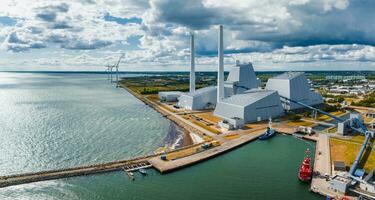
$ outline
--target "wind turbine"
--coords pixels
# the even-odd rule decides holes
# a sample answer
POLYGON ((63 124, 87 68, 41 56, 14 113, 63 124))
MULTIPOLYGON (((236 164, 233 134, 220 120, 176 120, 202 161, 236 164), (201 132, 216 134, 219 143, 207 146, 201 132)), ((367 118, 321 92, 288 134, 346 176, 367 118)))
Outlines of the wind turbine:
POLYGON ((110 80, 110 70, 111 66, 108 64, 105 66, 106 70, 105 70, 107 73, 107 80, 110 80))
POLYGON ((116 87, 119 87, 119 73, 118 75, 119 71, 118 68, 119 70, 119 65, 121 60, 125 55, 123 52, 119 58, 118 62, 117 63, 114 67, 116 67, 116 87))

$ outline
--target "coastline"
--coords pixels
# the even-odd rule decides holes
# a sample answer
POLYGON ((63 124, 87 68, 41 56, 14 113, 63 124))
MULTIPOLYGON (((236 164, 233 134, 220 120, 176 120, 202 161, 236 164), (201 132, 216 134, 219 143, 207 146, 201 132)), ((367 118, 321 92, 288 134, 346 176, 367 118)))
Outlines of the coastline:
POLYGON ((140 95, 133 91, 127 87, 122 83, 120 83, 119 86, 123 89, 124 89, 131 94, 136 98, 141 101, 145 104, 152 108, 154 110, 160 113, 162 116, 163 117, 167 118, 171 123, 175 123, 176 126, 183 131, 183 142, 181 147, 185 147, 194 145, 194 143, 189 130, 186 126, 180 126, 182 125, 178 123, 169 116, 168 113, 163 112, 163 110, 159 109, 158 109, 148 101, 140 95))

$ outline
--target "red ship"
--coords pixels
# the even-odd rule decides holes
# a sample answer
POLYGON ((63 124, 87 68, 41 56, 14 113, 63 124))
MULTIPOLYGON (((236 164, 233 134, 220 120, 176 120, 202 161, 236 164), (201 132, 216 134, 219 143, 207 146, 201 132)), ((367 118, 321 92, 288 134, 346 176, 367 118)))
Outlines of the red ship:
POLYGON ((310 152, 308 148, 305 153, 306 153, 306 155, 300 167, 298 177, 301 181, 306 182, 307 182, 311 181, 312 173, 311 163, 311 159, 309 155, 310 152))

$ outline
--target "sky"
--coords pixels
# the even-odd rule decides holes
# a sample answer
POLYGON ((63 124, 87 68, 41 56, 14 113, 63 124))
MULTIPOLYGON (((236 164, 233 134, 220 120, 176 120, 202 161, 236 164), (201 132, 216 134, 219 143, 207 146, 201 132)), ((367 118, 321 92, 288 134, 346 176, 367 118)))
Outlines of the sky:
POLYGON ((187 71, 189 67, 189 34, 194 33, 196 44, 196 67, 198 71, 212 71, 217 69, 217 35, 219 23, 224 26, 225 69, 229 69, 238 60, 242 62, 252 62, 256 71, 282 70, 375 70, 375 3, 371 0, 63 0, 0 0, 0 71, 16 71, 20 70, 35 71, 41 70, 74 71, 104 71, 104 65, 115 64, 121 54, 125 55, 119 66, 121 71, 187 71))

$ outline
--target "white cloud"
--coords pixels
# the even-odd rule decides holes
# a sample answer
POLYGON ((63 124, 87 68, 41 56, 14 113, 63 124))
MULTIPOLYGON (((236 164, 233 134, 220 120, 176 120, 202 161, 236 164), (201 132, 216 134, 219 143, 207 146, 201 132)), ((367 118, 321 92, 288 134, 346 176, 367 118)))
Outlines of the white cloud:
MULTIPOLYGON (((360 1, 338 0, 230 0, 223 1, 211 0, 191 0, 185 1, 163 0, 58 0, 54 1, 42 0, 27 1, 23 0, 0 0, 0 16, 6 16, 17 20, 16 26, 0 26, 0 40, 2 52, 8 51, 17 52, 13 57, 18 57, 19 62, 37 65, 52 65, 97 66, 105 64, 116 57, 119 50, 127 52, 123 62, 139 66, 156 65, 187 65, 189 54, 189 40, 188 33, 194 29, 196 36, 197 63, 214 66, 217 46, 217 24, 223 24, 225 29, 225 45, 228 63, 238 58, 249 61, 278 64, 288 63, 353 62, 369 63, 374 61, 375 30, 373 30, 375 13, 370 11, 375 9, 374 4, 369 0, 360 1), (114 20, 108 21, 103 18, 108 15, 121 20, 139 17, 142 23, 118 23, 114 20), (50 49, 58 49, 64 52, 63 56, 52 53, 48 53, 29 60, 30 54, 50 51, 50 49), (129 41, 133 36, 138 36, 139 40, 129 41), (107 52, 115 52, 113 57, 107 52)), ((0 60, 5 58, 0 56, 0 60)))

